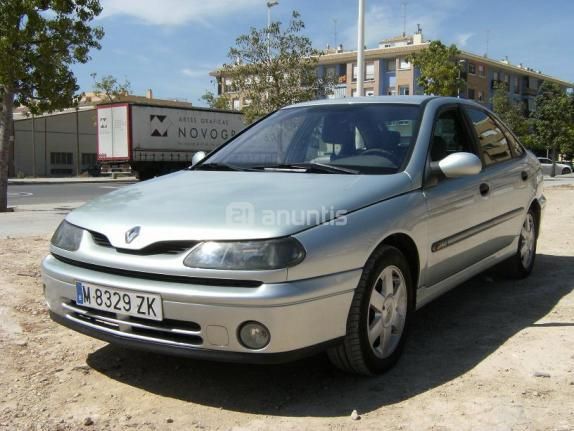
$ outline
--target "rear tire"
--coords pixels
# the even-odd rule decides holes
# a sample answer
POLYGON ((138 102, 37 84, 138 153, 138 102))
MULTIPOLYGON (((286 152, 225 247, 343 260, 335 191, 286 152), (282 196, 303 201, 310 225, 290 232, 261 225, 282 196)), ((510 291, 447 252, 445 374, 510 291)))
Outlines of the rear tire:
POLYGON ((338 346, 331 348, 327 353, 333 365, 344 371, 357 374, 370 375, 383 373, 394 365, 401 355, 407 335, 411 317, 414 312, 414 290, 411 273, 407 260, 400 250, 391 246, 383 245, 375 251, 366 264, 353 298, 347 321, 347 332, 343 342, 338 346))
POLYGON ((504 274, 511 278, 519 279, 527 277, 532 271, 535 261, 537 244, 538 230, 537 216, 533 208, 530 208, 523 223, 519 238, 516 254, 506 261, 502 266, 504 274))

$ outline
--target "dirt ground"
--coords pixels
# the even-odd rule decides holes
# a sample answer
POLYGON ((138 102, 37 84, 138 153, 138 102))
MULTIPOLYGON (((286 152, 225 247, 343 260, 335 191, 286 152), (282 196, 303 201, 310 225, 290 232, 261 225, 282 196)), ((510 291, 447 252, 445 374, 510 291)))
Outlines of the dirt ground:
POLYGON ((1 239, 0 249, 0 430, 185 430, 201 429, 236 430, 365 429, 392 430, 574 430, 574 188, 559 187, 547 190, 548 201, 534 274, 523 282, 508 281, 489 273, 476 277, 418 312, 405 354, 396 367, 387 374, 373 378, 349 376, 334 370, 323 355, 282 366, 255 366, 204 362, 125 350, 70 331, 51 322, 43 302, 38 263, 47 252, 48 238, 1 239), (350 419, 353 409, 358 411, 360 420, 350 419))

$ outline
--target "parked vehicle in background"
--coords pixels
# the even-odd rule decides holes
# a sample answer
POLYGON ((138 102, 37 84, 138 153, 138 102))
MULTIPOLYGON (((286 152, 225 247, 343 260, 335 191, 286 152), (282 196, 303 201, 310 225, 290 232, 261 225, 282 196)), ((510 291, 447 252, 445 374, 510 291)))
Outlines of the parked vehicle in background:
MULTIPOLYGON (((552 160, 548 158, 538 157, 538 161, 540 162, 542 169, 543 175, 551 175, 552 171, 552 160)), ((555 175, 564 175, 572 173, 572 167, 569 165, 564 163, 556 162, 556 168, 555 175)))
POLYGON ((182 169, 190 165, 193 154, 199 151, 210 152, 237 134, 245 127, 242 114, 230 111, 223 111, 200 108, 176 108, 137 104, 116 103, 111 105, 100 105, 97 110, 98 136, 98 160, 104 172, 121 171, 120 167, 128 165, 143 180, 182 169))
POLYGON ((527 277, 533 269, 542 212, 545 205, 540 164, 490 111, 471 101, 454 98, 410 96, 404 97, 372 97, 310 102, 284 108, 246 130, 189 169, 112 192, 68 214, 52 238, 51 254, 43 260, 43 282, 52 319, 79 332, 124 346, 223 361, 281 362, 326 349, 332 362, 343 370, 363 374, 381 373, 393 365, 401 354, 415 310, 475 275, 499 263, 510 277, 527 277))

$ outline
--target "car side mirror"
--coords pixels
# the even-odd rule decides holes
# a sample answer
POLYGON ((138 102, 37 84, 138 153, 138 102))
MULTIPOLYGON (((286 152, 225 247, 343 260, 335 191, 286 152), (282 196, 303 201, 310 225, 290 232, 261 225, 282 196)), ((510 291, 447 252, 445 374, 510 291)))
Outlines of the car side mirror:
POLYGON ((192 166, 196 165, 198 163, 206 157, 206 153, 203 151, 199 151, 195 153, 194 153, 192 157, 192 161, 191 162, 192 166))
POLYGON ((434 174, 442 174, 448 178, 456 178, 464 176, 472 176, 480 173, 482 169, 482 162, 475 154, 464 152, 458 152, 449 155, 438 162, 431 162, 431 172, 434 174))

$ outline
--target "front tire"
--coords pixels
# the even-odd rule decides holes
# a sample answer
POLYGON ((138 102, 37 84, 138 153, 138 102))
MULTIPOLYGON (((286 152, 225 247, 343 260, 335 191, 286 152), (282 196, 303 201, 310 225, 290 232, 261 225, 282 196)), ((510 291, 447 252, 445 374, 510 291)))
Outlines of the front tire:
POLYGON ((406 338, 411 317, 414 312, 414 289, 409 265, 404 255, 395 247, 384 245, 376 250, 367 262, 352 301, 347 322, 347 332, 342 344, 329 350, 328 355, 332 363, 338 368, 351 373, 367 375, 379 374, 391 368, 398 360, 402 352, 406 338))
POLYGON ((572 171, 568 168, 563 168, 561 174, 564 175, 572 173, 570 172, 572 171))
POLYGON ((537 229, 537 218, 536 214, 532 208, 530 208, 523 223, 519 238, 516 254, 508 260, 509 265, 504 265, 506 275, 512 278, 520 279, 528 276, 533 270, 536 254, 538 232, 537 229))

